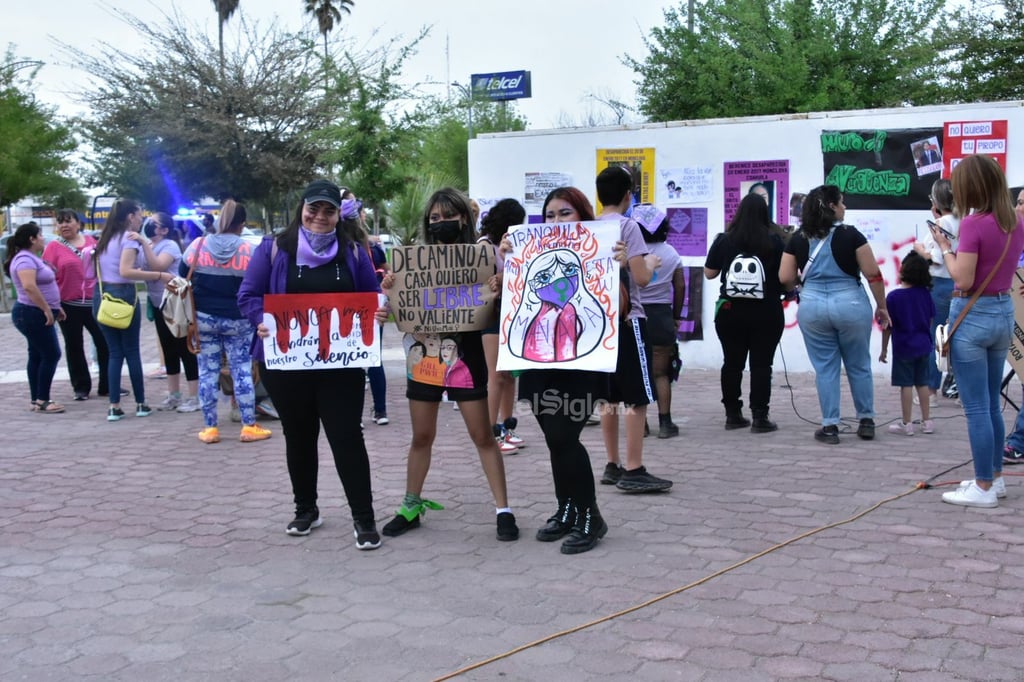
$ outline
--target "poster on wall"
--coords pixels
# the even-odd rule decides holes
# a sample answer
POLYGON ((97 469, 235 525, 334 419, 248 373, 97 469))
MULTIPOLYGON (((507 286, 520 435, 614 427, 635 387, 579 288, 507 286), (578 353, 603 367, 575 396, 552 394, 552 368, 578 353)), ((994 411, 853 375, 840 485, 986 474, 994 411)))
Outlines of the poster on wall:
POLYGON ((614 259, 612 250, 620 235, 618 221, 588 221, 576 223, 526 225, 514 228, 506 234, 514 250, 505 257, 499 328, 498 369, 503 371, 545 368, 579 369, 613 372, 617 364, 619 312, 619 264, 614 259))
POLYGON ((376 293, 351 293, 347 294, 274 294, 265 296, 263 322, 270 334, 264 338, 264 356, 267 368, 283 370, 313 370, 381 366, 381 344, 374 316, 381 303, 381 296, 376 293))
POLYGON ((501 198, 486 198, 474 197, 473 200, 477 202, 477 206, 479 210, 475 227, 478 233, 482 227, 482 221, 489 211, 501 198))
POLYGON ((682 256, 706 257, 707 252, 708 212, 706 208, 667 207, 666 211, 669 224, 669 231, 666 241, 682 256))
MULTIPOLYGON (((609 166, 621 166, 628 170, 633 179, 633 191, 634 203, 654 203, 655 199, 654 185, 655 181, 654 167, 655 161, 655 148, 621 148, 619 149, 597 149, 596 175, 609 166)), ((594 201, 598 213, 602 212, 603 208, 599 201, 594 201)))
POLYGON ((524 201, 523 205, 528 215, 540 215, 543 207, 543 203, 549 193, 556 188, 571 186, 572 182, 571 175, 567 173, 553 172, 525 172, 524 177, 524 201))
POLYGON ((658 169, 657 198, 656 203, 661 207, 673 204, 688 204, 710 202, 713 198, 713 166, 707 166, 692 166, 663 169, 658 169))
POLYGON ((726 224, 731 220, 742 198, 748 194, 753 193, 763 196, 768 203, 770 216, 779 225, 790 224, 787 218, 789 195, 789 160, 767 160, 767 161, 724 162, 724 212, 726 224))
POLYGON ((491 290, 488 281, 496 272, 495 251, 489 243, 475 244, 443 244, 397 247, 391 251, 391 266, 395 279, 389 298, 399 331, 407 333, 443 333, 482 330, 491 325, 494 319, 496 292, 491 290))
POLYGON ((942 128, 919 128, 891 130, 822 131, 820 138, 823 159, 824 183, 838 186, 844 195, 844 203, 847 209, 890 210, 927 210, 930 206, 929 195, 932 183, 941 177, 943 166, 942 128))
POLYGON ((677 340, 682 341, 703 341, 702 307, 704 279, 703 266, 683 266, 686 288, 684 303, 681 313, 682 318, 677 329, 677 340))
POLYGON ((1005 172, 1007 167, 1007 134, 1008 124, 1006 120, 992 120, 988 121, 975 121, 947 122, 944 127, 945 153, 943 160, 942 177, 949 178, 952 170, 963 157, 972 154, 983 154, 993 157, 1005 172))
POLYGON ((1019 268, 1015 273, 1011 290, 1011 296, 1014 306, 1014 325, 1008 353, 1008 361, 1018 378, 1024 381, 1024 268, 1019 268))

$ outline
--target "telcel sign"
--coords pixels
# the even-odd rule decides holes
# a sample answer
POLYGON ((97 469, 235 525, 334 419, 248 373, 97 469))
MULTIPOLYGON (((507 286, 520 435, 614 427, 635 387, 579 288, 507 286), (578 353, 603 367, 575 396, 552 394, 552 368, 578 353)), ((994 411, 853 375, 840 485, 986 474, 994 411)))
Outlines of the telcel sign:
POLYGON ((497 101, 531 97, 531 76, 529 71, 515 71, 485 74, 471 74, 471 84, 474 95, 497 101))

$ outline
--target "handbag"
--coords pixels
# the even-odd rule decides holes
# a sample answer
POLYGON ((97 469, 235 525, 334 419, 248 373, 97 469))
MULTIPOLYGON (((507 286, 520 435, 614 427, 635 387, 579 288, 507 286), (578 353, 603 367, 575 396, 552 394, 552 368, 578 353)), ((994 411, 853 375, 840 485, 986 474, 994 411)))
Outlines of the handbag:
POLYGON ((1008 250, 1012 235, 1012 233, 1007 235, 1007 239, 1000 257, 980 286, 976 287, 973 294, 952 325, 947 324, 941 324, 936 327, 935 338, 935 346, 936 364, 939 371, 944 373, 950 371, 950 345, 951 339, 956 330, 994 276, 1002 262, 1008 250))
POLYGON ((193 354, 198 355, 201 350, 201 346, 197 323, 197 317, 192 280, 196 264, 205 240, 204 235, 195 249, 194 256, 187 275, 184 279, 177 277, 167 284, 161 309, 164 313, 165 322, 177 338, 186 338, 186 348, 193 354), (168 299, 170 295, 178 300, 171 300, 172 306, 168 306, 168 299), (172 307, 171 316, 168 316, 168 307, 172 307))
POLYGON ((101 296, 101 299, 96 318, 99 323, 115 329, 126 329, 131 325, 136 309, 135 305, 103 291, 99 265, 97 261, 96 266, 97 281, 101 296))

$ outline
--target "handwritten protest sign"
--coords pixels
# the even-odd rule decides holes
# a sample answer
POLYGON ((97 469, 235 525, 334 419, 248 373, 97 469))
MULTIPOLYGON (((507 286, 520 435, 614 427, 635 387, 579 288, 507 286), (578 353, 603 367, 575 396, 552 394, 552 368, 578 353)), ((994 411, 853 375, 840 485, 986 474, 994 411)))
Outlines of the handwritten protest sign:
POLYGON ((1008 361, 1018 378, 1024 381, 1024 268, 1017 268, 1011 290, 1011 296, 1014 306, 1014 319, 1013 332, 1008 353, 1008 361))
POLYGON ((381 366, 381 350, 378 327, 373 317, 380 305, 380 295, 376 293, 333 294, 277 294, 265 296, 263 323, 271 333, 264 339, 265 363, 269 369, 292 370, 331 369, 381 366))
POLYGON ((619 318, 619 263, 613 259, 612 248, 619 238, 619 221, 592 221, 576 223, 523 225, 512 229, 507 236, 514 249, 505 258, 499 333, 498 370, 551 368, 614 372, 618 355, 617 341, 619 318))
POLYGON ((496 306, 495 301, 497 294, 491 290, 486 281, 496 273, 496 259, 493 247, 488 244, 419 245, 392 249, 392 270, 396 279, 388 295, 399 330, 408 333, 438 333, 482 330, 493 324, 496 306))

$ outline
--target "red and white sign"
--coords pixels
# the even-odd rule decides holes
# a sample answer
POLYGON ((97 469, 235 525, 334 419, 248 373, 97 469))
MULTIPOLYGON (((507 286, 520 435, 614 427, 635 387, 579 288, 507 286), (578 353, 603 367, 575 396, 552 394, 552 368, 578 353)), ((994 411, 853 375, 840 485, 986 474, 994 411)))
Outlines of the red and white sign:
POLYGON ((983 154, 993 157, 1005 172, 1007 160, 1007 120, 994 121, 946 122, 944 129, 943 170, 942 177, 949 178, 953 168, 966 156, 972 154, 983 154))

